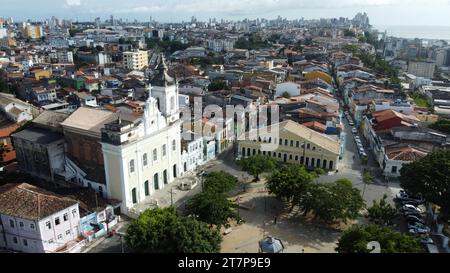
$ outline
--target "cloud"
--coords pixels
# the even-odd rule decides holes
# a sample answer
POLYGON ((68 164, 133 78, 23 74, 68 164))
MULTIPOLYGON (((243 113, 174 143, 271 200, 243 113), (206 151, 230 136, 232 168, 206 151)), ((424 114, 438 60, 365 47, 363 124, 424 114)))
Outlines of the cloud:
MULTIPOLYGON (((257 0, 217 0, 213 1, 207 0, 191 0, 187 1, 175 0, 153 0, 149 6, 148 1, 138 0, 130 0, 126 2, 116 1, 110 1, 108 9, 102 1, 97 1, 91 4, 91 13, 100 12, 107 12, 121 14, 138 14, 155 12, 174 13, 204 14, 210 13, 223 14, 228 16, 239 15, 251 15, 264 14, 276 12, 315 9, 324 9, 363 8, 376 7, 402 6, 405 7, 412 6, 429 5, 429 0, 326 0, 257 0)), ((442 4, 446 5, 449 0, 436 0, 432 2, 435 6, 442 4)), ((81 2, 81 0, 66 0, 66 2, 81 2)))
POLYGON ((81 6, 82 5, 82 1, 80 0, 65 0, 65 5, 69 7, 81 6))

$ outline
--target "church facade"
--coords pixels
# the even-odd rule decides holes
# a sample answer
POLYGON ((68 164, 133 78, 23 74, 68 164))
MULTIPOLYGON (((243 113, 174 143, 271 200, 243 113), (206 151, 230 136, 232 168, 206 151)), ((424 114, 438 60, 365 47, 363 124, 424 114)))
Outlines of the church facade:
POLYGON ((181 175, 182 167, 181 154, 181 127, 178 100, 178 86, 176 81, 167 74, 167 68, 163 61, 157 68, 157 75, 150 83, 149 96, 145 104, 145 109, 142 119, 135 121, 124 120, 120 118, 105 125, 102 131, 102 138, 101 142, 105 168, 108 198, 122 200, 121 211, 126 214, 140 214, 134 208, 141 202, 148 201, 155 192, 163 189, 172 183, 175 179, 181 175))

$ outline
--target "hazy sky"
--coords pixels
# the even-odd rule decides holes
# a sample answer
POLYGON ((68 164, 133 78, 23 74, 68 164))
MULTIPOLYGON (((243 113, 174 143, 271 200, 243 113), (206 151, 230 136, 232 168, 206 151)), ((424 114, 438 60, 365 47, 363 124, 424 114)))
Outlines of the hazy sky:
POLYGON ((307 19, 315 18, 346 17, 352 18, 359 11, 367 12, 373 25, 433 25, 450 26, 450 0, 88 0, 0 0, 0 16, 7 17, 12 16, 16 20, 49 18, 54 15, 60 18, 69 18, 81 20, 91 20, 98 16, 105 20, 112 14, 117 18, 147 20, 151 17, 162 22, 189 20, 193 15, 202 21, 210 18, 238 19, 247 18, 275 18, 279 15, 292 19, 303 17, 307 19))

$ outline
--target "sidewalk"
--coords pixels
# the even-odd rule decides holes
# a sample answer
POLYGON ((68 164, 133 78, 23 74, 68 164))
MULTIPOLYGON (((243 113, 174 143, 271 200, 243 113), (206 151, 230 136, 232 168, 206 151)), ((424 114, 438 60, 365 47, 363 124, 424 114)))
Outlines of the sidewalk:
MULTIPOLYGON (((86 246, 85 247, 81 252, 82 253, 87 253, 107 239, 108 239, 108 235, 107 235, 95 240, 90 244, 86 246)), ((121 221, 115 226, 111 228, 117 232, 119 232, 122 227, 126 224, 126 221, 121 221)))

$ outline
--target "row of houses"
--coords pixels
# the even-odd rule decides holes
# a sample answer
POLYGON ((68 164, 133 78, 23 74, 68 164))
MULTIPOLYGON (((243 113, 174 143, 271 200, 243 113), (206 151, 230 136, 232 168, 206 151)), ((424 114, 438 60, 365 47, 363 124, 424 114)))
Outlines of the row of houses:
MULTIPOLYGON (((414 104, 412 99, 405 98, 397 87, 393 87, 389 80, 360 64, 350 61, 355 59, 351 53, 338 52, 332 55, 331 60, 334 64, 339 85, 341 102, 348 111, 354 121, 355 125, 366 139, 378 165, 382 171, 383 176, 388 179, 394 179, 400 176, 400 171, 403 165, 422 158, 434 151, 447 148, 449 143, 445 134, 427 128, 429 124, 436 122, 440 116, 414 104)), ((422 87, 425 93, 432 88, 422 87)))

